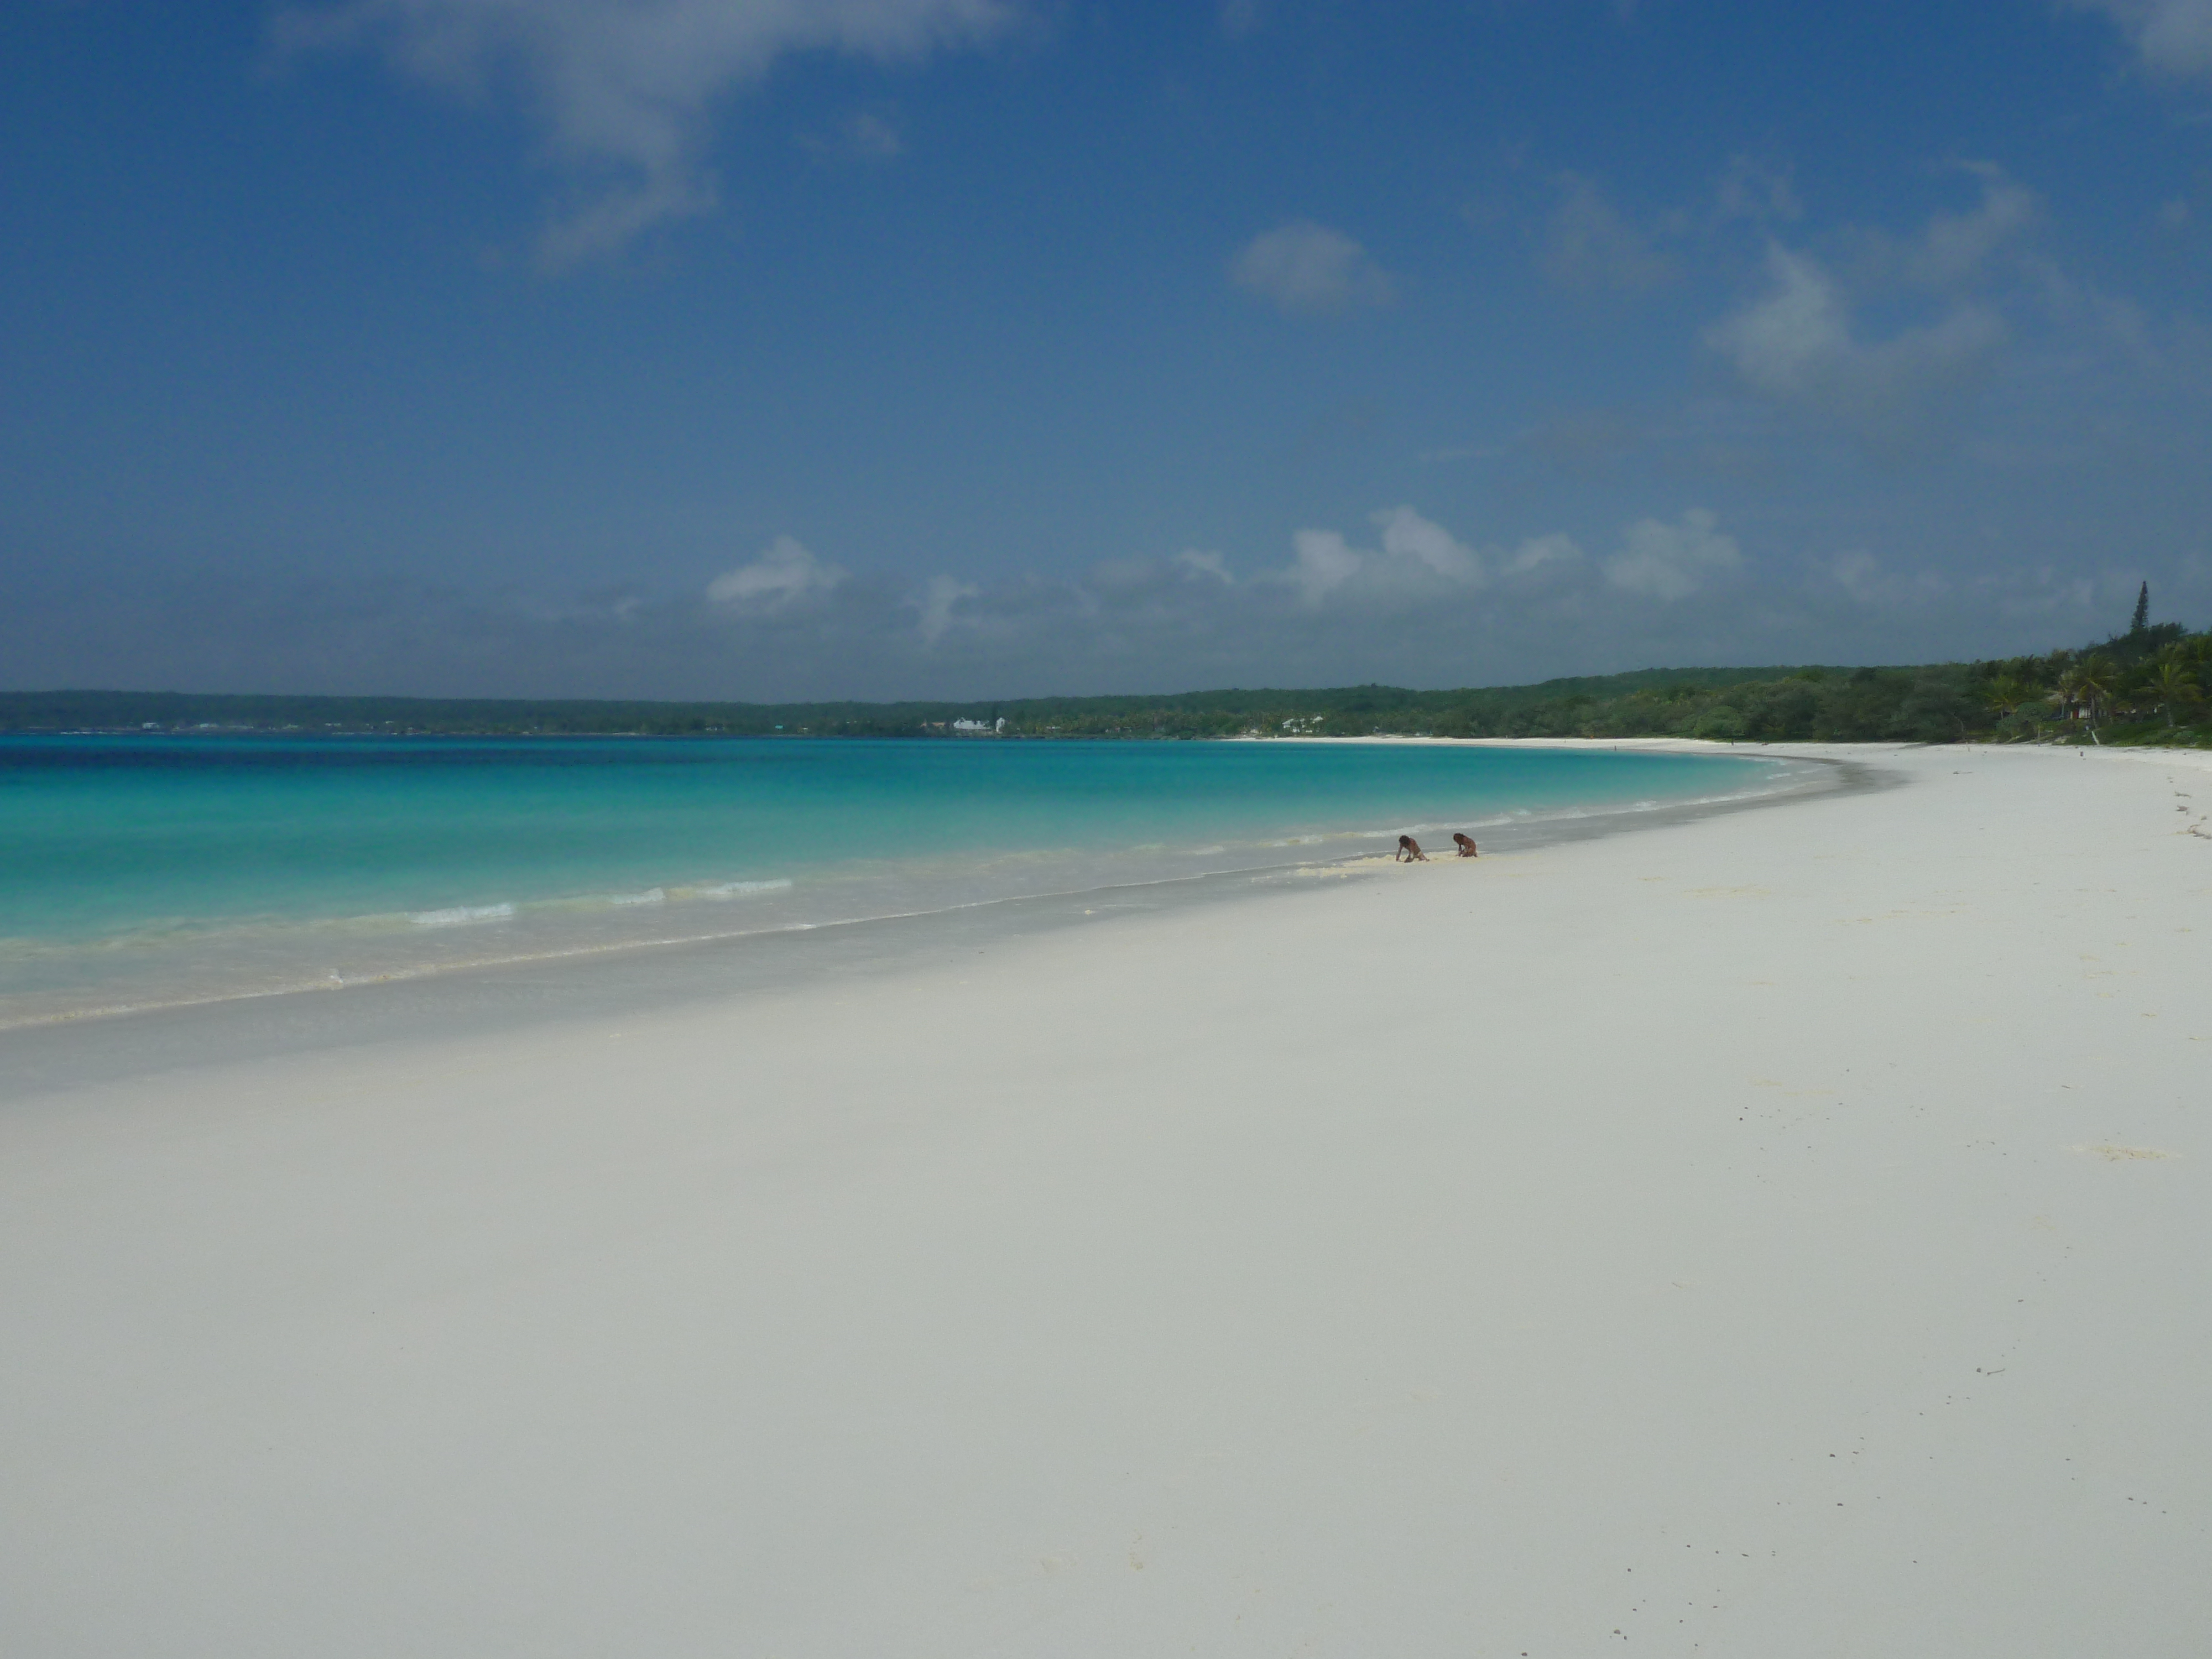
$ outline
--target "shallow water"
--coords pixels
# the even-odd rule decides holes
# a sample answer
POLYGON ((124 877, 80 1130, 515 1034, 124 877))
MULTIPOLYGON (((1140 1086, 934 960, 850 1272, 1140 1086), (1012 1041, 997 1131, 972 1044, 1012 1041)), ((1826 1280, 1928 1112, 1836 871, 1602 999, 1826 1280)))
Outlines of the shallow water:
POLYGON ((1447 846, 1455 828, 1489 839, 1548 821, 1741 796, 1788 786, 1801 769, 1774 760, 1410 744, 808 740, 278 738, 200 736, 0 739, 0 1024, 422 974, 447 968, 946 910, 1004 899, 1334 860, 1388 848, 1402 830, 1447 846))

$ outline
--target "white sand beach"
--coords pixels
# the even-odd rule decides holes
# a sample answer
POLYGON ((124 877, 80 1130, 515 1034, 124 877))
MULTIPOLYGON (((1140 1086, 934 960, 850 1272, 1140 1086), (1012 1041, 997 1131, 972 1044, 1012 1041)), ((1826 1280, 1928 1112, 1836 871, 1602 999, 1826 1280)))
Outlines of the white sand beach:
POLYGON ((11 1098, 0 1113, 0 1651, 29 1659, 996 1656, 1273 1655, 2198 1656, 2212 1627, 2212 774, 2201 757, 1961 748, 1849 751, 1902 782, 1531 852, 1310 880, 1267 901, 1096 921, 883 975, 641 1016, 233 1062, 11 1098))

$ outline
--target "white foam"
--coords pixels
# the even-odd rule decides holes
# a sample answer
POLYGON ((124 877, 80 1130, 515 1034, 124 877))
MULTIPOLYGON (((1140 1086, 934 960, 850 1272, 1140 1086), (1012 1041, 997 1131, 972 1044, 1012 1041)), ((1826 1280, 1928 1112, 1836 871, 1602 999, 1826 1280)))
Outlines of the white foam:
POLYGON ((731 882, 690 890, 687 895, 708 899, 727 900, 764 892, 789 890, 793 884, 788 879, 731 882))
POLYGON ((514 917, 514 907, 510 902, 492 905, 455 907, 411 914, 408 919, 417 927, 441 927, 506 920, 514 917))
POLYGON ((611 905, 620 907, 630 907, 659 905, 666 902, 665 890, 657 887, 640 893, 610 895, 605 902, 611 905))

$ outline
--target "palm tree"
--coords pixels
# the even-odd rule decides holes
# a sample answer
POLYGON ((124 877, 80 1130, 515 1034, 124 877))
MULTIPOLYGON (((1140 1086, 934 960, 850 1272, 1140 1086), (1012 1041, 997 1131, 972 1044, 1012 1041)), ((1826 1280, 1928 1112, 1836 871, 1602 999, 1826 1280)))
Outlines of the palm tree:
POLYGON ((2027 691, 2016 679, 2008 674, 1993 678, 1982 691, 1983 701, 2002 719, 2010 716, 2027 699, 2027 691))
POLYGON ((2047 699, 2055 706, 2061 718, 2070 721, 2077 718, 2083 696, 2082 678, 2078 672, 2069 668, 2059 676, 2047 699))
POLYGON ((2173 706, 2178 702, 2193 701, 2199 688, 2185 666, 2179 660, 2168 659, 2159 663, 2148 678, 2147 687, 2159 701, 2165 712, 2169 729, 2175 725, 2173 706))
POLYGON ((2076 678, 2079 691, 2085 702, 2091 732, 2094 733, 2100 708, 2111 699, 2113 677, 2110 663, 2100 654, 2093 654, 2083 664, 2076 678))

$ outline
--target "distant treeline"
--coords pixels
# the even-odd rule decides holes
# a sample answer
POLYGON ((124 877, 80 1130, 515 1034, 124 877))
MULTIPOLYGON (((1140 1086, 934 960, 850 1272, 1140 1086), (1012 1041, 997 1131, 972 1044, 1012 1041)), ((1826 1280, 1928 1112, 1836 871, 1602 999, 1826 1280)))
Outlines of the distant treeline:
POLYGON ((2212 635, 2145 620, 2146 594, 2130 629, 2097 646, 2000 661, 1903 667, 1782 666, 1644 671, 1506 688, 1429 691, 1374 685, 1314 690, 1233 690, 1157 696, 1102 696, 951 702, 763 704, 648 702, 455 700, 105 692, 0 693, 0 732, 231 731, 476 735, 831 736, 965 739, 984 729, 1009 737, 1190 738, 1243 736, 1692 737, 1723 740, 1950 742, 1966 739, 2203 743, 2212 740, 2203 686, 2212 659, 2212 635))

